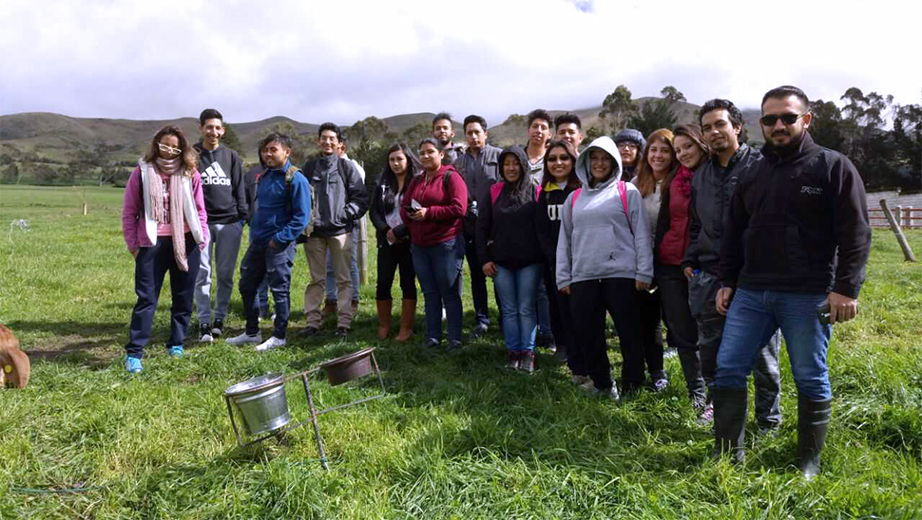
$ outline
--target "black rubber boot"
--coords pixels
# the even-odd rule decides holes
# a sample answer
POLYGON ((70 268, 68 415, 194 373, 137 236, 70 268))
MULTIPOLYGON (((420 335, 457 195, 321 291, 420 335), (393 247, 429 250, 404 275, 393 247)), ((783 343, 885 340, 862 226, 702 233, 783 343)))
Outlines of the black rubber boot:
POLYGON ((745 455, 744 444, 747 413, 747 388, 718 388, 714 387, 712 391, 714 410, 715 457, 719 457, 724 454, 730 454, 735 462, 742 462, 745 455))
POLYGON ((678 355, 686 382, 690 399, 696 407, 704 407, 706 400, 706 386, 703 378, 701 374, 701 366, 697 350, 677 349, 678 355))
POLYGON ((820 454, 824 444, 831 413, 831 399, 815 401, 799 395, 798 404, 798 446, 796 460, 797 466, 801 471, 805 479, 810 480, 820 472, 821 458, 820 454))

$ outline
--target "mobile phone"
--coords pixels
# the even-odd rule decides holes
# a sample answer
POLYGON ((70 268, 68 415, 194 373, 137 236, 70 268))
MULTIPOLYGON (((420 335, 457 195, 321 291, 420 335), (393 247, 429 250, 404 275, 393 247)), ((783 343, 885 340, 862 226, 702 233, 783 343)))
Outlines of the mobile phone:
POLYGON ((413 206, 403 206, 404 209, 409 213, 414 213, 418 210, 417 209, 412 207, 413 206))
POLYGON ((829 325, 830 321, 830 306, 828 301, 826 301, 817 309, 817 313, 819 321, 823 325, 829 325))

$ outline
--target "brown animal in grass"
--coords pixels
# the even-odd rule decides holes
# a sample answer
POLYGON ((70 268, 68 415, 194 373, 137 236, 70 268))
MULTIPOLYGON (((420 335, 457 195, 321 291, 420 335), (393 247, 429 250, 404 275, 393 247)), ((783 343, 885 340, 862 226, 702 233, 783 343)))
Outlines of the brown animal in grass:
POLYGON ((9 328, 0 323, 0 388, 23 388, 27 385, 30 375, 31 370, 29 358, 20 348, 18 339, 13 334, 9 328))

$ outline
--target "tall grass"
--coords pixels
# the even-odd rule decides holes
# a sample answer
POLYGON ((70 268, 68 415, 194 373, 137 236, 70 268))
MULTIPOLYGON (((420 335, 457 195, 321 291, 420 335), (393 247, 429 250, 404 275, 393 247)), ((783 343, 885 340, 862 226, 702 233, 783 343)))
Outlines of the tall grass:
MULTIPOLYGON (((731 519, 850 518, 919 519, 922 512, 922 267, 906 264, 890 232, 876 231, 858 320, 836 326, 829 356, 835 401, 833 422, 824 456, 824 473, 813 482, 804 482, 792 465, 796 439, 796 394, 786 356, 782 363, 784 423, 776 437, 750 437, 749 457, 739 466, 711 460, 712 434, 696 424, 677 360, 666 361, 671 386, 663 393, 644 393, 621 404, 591 399, 570 384, 565 369, 542 354, 537 374, 529 377, 502 369, 502 339, 494 333, 451 354, 422 350, 421 303, 415 340, 407 345, 376 341, 372 283, 362 288, 362 305, 348 342, 338 342, 329 329, 316 341, 289 339, 289 347, 261 354, 223 344, 189 344, 184 359, 169 359, 162 348, 169 333, 169 290, 163 292, 142 374, 131 376, 121 367, 127 324, 134 301, 131 259, 120 237, 120 189, 85 189, 0 187, 0 319, 15 331, 33 360, 33 378, 25 391, 0 391, 0 518, 580 518, 727 518, 731 519), (274 371, 293 373, 366 346, 375 346, 388 391, 384 398, 319 418, 331 470, 322 470, 310 427, 293 430, 282 445, 273 441, 238 449, 222 395, 224 388, 253 376, 274 371), (6 225, 21 218, 29 221, 29 232, 6 225), (82 201, 89 203, 89 215, 82 216, 82 201)), ((376 393, 375 380, 333 387, 318 377, 311 386, 321 407, 344 403, 376 393)), ((305 258, 299 251, 293 282, 293 328, 303 327, 302 293, 307 281, 305 258)), ((303 388, 288 386, 289 405, 298 420, 307 418, 303 388)), ((233 334, 242 329, 242 304, 236 291, 227 325, 233 334)), ((922 231, 907 233, 915 252, 922 252, 922 231)))

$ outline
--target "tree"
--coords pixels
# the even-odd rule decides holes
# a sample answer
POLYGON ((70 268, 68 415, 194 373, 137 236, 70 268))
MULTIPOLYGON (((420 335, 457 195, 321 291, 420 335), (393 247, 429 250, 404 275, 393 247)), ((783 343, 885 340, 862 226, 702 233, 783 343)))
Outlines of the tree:
POLYGON ((632 95, 630 90, 625 85, 619 85, 613 92, 605 97, 602 104, 602 109, 599 114, 600 118, 608 121, 611 135, 614 135, 625 127, 628 118, 637 111, 636 103, 631 99, 632 95))
POLYGON ((415 149, 419 142, 423 139, 431 136, 431 130, 429 125, 423 121, 405 130, 402 135, 404 141, 411 149, 415 149))
POLYGON ((4 184, 18 184, 20 179, 20 175, 18 166, 14 163, 11 162, 3 171, 2 177, 0 177, 0 181, 4 184))
POLYGON ((38 164, 33 168, 33 173, 36 183, 40 185, 53 185, 58 177, 58 172, 52 167, 46 164, 38 164))
POLYGON ((584 142, 591 142, 595 139, 604 135, 606 133, 594 126, 590 126, 586 131, 584 142))
POLYGON ((661 95, 664 101, 671 107, 676 104, 680 102, 687 102, 684 94, 679 91, 673 86, 665 86, 661 91, 661 95))
POLYGON ((661 98, 648 100, 641 105, 639 112, 629 116, 627 123, 629 127, 637 129, 646 137, 654 131, 663 128, 671 129, 676 125, 678 118, 673 106, 686 100, 684 94, 672 86, 666 86, 661 91, 661 98))
POLYGON ((843 143, 842 126, 842 115, 840 109, 831 101, 825 102, 821 99, 810 102, 810 110, 813 116, 809 131, 814 140, 819 144, 828 148, 836 150, 840 150, 843 143))
POLYGON ((235 150, 242 158, 246 155, 243 150, 243 146, 237 134, 230 123, 224 123, 225 133, 222 139, 223 144, 229 148, 235 150))

